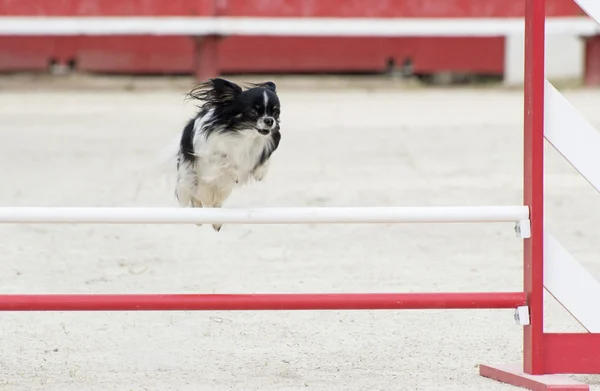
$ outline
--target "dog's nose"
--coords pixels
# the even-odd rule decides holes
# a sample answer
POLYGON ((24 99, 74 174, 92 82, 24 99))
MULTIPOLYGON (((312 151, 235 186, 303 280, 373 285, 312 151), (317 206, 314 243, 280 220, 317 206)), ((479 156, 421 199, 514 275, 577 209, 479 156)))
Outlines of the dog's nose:
POLYGON ((263 119, 264 123, 268 126, 272 126, 274 122, 273 118, 267 117, 263 119))

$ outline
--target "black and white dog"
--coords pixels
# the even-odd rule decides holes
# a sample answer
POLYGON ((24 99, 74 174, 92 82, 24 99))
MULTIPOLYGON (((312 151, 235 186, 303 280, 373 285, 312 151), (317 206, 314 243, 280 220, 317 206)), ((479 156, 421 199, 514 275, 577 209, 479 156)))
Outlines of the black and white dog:
MULTIPOLYGON (((280 103, 274 82, 251 84, 245 91, 238 85, 222 78, 215 78, 194 87, 188 95, 191 99, 203 101, 198 112, 185 126, 181 136, 177 158, 177 173, 176 196, 181 207, 221 207, 223 203, 230 195, 234 187, 244 184, 252 178, 259 181, 263 179, 267 172, 271 155, 278 147, 281 138, 280 131, 280 103)), ((213 228, 218 232, 221 228, 221 224, 213 224, 213 228)))

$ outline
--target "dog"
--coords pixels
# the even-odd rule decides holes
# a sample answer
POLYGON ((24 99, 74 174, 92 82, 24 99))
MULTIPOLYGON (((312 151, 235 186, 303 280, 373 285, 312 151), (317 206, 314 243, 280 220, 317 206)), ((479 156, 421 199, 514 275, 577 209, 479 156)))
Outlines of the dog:
MULTIPOLYGON (((175 195, 181 207, 199 207, 220 208, 235 188, 245 184, 252 179, 261 181, 267 173, 272 155, 278 147, 281 139, 280 126, 280 103, 275 83, 269 81, 262 83, 248 85, 245 90, 233 82, 220 78, 214 78, 193 87, 187 96, 194 101, 202 101, 195 116, 188 121, 182 131, 176 160, 177 174, 175 195)), ((213 223, 212 227, 217 232, 221 231, 222 224, 213 223)))

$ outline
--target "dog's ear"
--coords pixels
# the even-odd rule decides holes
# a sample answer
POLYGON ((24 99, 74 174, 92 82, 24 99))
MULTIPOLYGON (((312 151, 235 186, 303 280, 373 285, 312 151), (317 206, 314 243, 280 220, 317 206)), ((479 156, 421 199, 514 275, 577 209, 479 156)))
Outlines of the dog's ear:
POLYGON ((267 81, 267 82, 252 84, 253 87, 256 87, 265 88, 277 94, 276 85, 275 83, 271 81, 267 81))
POLYGON ((242 93, 242 88, 236 84, 227 80, 220 78, 215 78, 210 80, 212 84, 215 94, 221 99, 232 101, 233 100, 242 93))
POLYGON ((275 93, 277 92, 276 88, 276 84, 275 83, 271 81, 266 81, 268 82, 262 83, 262 85, 263 87, 270 90, 275 93))
POLYGON ((236 84, 227 80, 220 78, 213 78, 205 82, 197 84, 188 94, 188 97, 197 100, 202 100, 213 105, 220 106, 226 105, 230 103, 242 93, 242 88, 236 84))

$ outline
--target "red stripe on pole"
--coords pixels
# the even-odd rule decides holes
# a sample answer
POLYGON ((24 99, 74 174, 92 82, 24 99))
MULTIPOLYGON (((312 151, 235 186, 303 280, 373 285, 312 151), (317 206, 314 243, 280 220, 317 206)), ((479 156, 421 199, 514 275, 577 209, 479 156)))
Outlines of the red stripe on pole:
POLYGON ((402 294, 390 293, 314 294, 128 294, 124 295, 114 294, 79 294, 0 295, 0 311, 157 311, 210 310, 357 310, 406 309, 488 309, 515 308, 526 303, 525 292, 500 293, 406 293, 402 294))
POLYGON ((524 134, 524 203, 530 208, 531 238, 524 240, 524 290, 527 294, 530 311, 530 325, 524 327, 524 373, 538 375, 544 374, 543 329, 543 265, 544 193, 544 97, 545 71, 545 0, 526 0, 525 35, 524 134))

